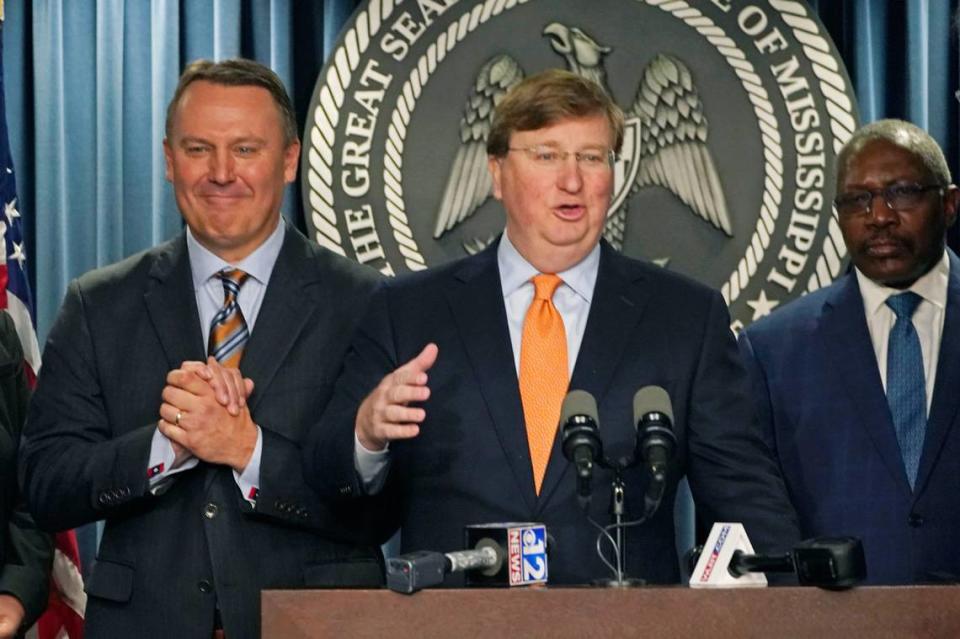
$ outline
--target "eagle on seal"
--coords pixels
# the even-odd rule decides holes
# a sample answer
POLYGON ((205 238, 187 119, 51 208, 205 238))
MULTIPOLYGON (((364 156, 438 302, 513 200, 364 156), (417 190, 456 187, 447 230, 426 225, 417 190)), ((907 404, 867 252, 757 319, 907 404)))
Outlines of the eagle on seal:
MULTIPOLYGON (((650 186, 661 186, 677 196, 693 213, 728 236, 732 236, 732 227, 720 179, 707 144, 708 125, 690 70, 677 57, 659 53, 645 68, 634 101, 625 114, 628 122, 635 119, 640 123, 640 161, 631 184, 622 186, 631 194, 650 186)), ((434 239, 439 238, 469 217, 492 195, 492 182, 487 169, 486 143, 492 124, 495 107, 510 88, 524 79, 523 69, 510 55, 501 54, 490 59, 480 69, 460 122, 460 142, 436 217, 434 239)), ((570 71, 593 80, 610 93, 603 61, 613 48, 601 45, 580 29, 554 22, 546 26, 543 33, 556 53, 563 57, 570 71)), ((603 235, 616 249, 622 249, 626 229, 627 197, 608 213, 603 235)), ((476 253, 493 240, 474 238, 462 245, 468 253, 476 253)))

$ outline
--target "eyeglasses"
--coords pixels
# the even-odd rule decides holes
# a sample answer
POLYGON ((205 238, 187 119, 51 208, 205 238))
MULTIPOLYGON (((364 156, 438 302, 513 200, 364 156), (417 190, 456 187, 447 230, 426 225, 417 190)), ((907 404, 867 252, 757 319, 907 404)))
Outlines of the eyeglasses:
POLYGON ((580 170, 600 172, 608 171, 613 165, 616 160, 616 155, 614 151, 601 149, 580 151, 565 151, 549 146, 538 145, 529 147, 517 148, 508 148, 508 151, 522 152, 537 166, 546 169, 557 169, 566 161, 569 156, 573 155, 580 170))
POLYGON ((908 211, 922 204, 926 193, 935 190, 942 193, 944 187, 939 184, 924 185, 909 183, 905 184, 893 184, 880 189, 853 191, 837 195, 834 201, 838 214, 848 216, 863 214, 869 212, 874 198, 880 196, 891 210, 899 212, 908 211))

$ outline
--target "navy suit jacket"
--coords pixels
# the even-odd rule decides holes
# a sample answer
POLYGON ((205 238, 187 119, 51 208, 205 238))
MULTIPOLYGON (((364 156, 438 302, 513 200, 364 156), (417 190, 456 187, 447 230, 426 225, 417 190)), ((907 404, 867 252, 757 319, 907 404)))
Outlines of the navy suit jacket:
POLYGON ((745 330, 739 343, 752 379, 758 411, 770 446, 775 450, 805 537, 820 535, 853 535, 863 539, 869 583, 892 584, 956 579, 960 572, 960 554, 955 551, 960 532, 960 429, 956 426, 960 401, 960 260, 950 251, 950 270, 945 321, 933 397, 915 490, 909 486, 864 315, 863 303, 856 277, 852 271, 828 287, 788 304, 745 330))
MULTIPOLYGON (((354 467, 354 418, 360 402, 385 375, 420 352, 429 341, 439 344, 439 358, 428 374, 431 397, 424 405, 427 417, 417 438, 390 443, 391 465, 385 492, 394 496, 403 551, 462 549, 466 524, 512 521, 545 522, 554 543, 549 557, 550 583, 581 583, 610 575, 595 553, 596 529, 588 522, 575 497, 575 475, 556 440, 540 495, 536 495, 494 244, 476 256, 387 283, 376 296, 359 330, 324 418, 327 428, 315 431, 305 449, 308 479, 330 494, 353 495, 362 492, 354 467)), ((672 399, 679 446, 669 469, 667 491, 654 520, 626 531, 628 573, 661 584, 680 580, 674 537, 673 507, 677 481, 686 473, 701 514, 708 520, 743 521, 759 548, 787 547, 799 538, 795 518, 772 459, 757 430, 725 303, 717 292, 663 269, 622 256, 604 242, 594 296, 570 387, 590 391, 598 401, 601 433, 608 455, 629 455, 636 441, 631 398, 640 387, 655 384, 666 388, 672 399)), ((593 481, 592 518, 609 524, 610 472, 597 468, 593 481)), ((647 478, 640 468, 626 472, 627 518, 641 515, 647 478)))
POLYGON ((217 608, 228 638, 259 637, 260 589, 346 584, 377 585, 380 581, 378 538, 353 508, 333 510, 304 482, 299 461, 301 438, 328 401, 354 327, 376 285, 376 273, 315 246, 293 229, 288 229, 239 369, 256 384, 248 406, 263 435, 259 494, 255 508, 242 498, 230 468, 204 463, 173 477, 160 495, 148 491, 148 458, 167 372, 187 360, 203 360, 205 352, 184 236, 73 281, 47 341, 38 387, 29 412, 21 456, 29 505, 41 527, 57 531, 100 519, 106 522, 94 570, 87 583, 86 631, 89 637, 161 636, 210 639, 217 608))

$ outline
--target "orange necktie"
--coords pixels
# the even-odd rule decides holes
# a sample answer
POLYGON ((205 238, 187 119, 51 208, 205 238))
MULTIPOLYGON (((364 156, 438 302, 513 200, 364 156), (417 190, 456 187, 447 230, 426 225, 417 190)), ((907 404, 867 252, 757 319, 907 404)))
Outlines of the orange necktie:
POLYGON ((567 345, 563 320, 552 301, 553 294, 562 283, 561 278, 554 274, 539 274, 532 279, 536 292, 524 320, 520 357, 519 385, 525 420, 536 491, 539 496, 546 468, 558 426, 562 402, 568 386, 568 370, 567 345))

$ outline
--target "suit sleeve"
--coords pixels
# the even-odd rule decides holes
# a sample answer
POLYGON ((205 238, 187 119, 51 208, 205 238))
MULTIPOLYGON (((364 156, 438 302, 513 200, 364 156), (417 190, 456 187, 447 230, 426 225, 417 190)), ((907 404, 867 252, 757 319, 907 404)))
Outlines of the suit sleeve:
POLYGON ((151 441, 156 426, 154 422, 134 426, 119 436, 114 436, 99 380, 101 374, 84 306, 83 291, 75 280, 70 286, 59 314, 50 332, 44 352, 44 360, 34 399, 30 404, 21 452, 26 496, 32 513, 42 528, 53 531, 64 530, 121 513, 149 496, 147 474, 151 441))
MULTIPOLYGON (((5 542, 3 550, 3 564, 0 568, 0 593, 7 593, 16 597, 26 609, 22 627, 29 627, 45 609, 48 596, 48 583, 53 554, 53 543, 50 535, 39 530, 27 510, 19 490, 17 475, 12 471, 3 474, 5 484, 2 489, 4 494, 5 542)), ((26 410, 29 394, 23 369, 23 356, 12 320, 5 312, 0 317, 0 340, 5 351, 3 355, 2 395, 3 405, 0 409, 2 420, 0 426, 10 438, 9 455, 5 456, 4 465, 11 469, 15 466, 15 458, 26 410)))
MULTIPOLYGON (((326 462, 314 465, 314 458, 337 459, 337 455, 327 448, 338 438, 330 435, 333 430, 353 434, 353 419, 338 421, 330 419, 329 398, 320 398, 319 405, 327 409, 323 415, 312 415, 316 421, 306 428, 299 442, 289 438, 284 429, 272 428, 268 416, 257 420, 262 432, 262 446, 259 491, 253 509, 247 504, 240 505, 254 515, 282 521, 287 524, 313 529, 333 539, 351 543, 381 544, 390 538, 395 528, 387 515, 386 498, 378 496, 351 500, 332 498, 329 492, 318 488, 324 485, 315 479, 333 472, 326 462)), ((350 385, 350 397, 362 397, 366 394, 361 385, 350 385)), ((337 394, 330 385, 315 392, 329 394, 335 399, 337 394)), ((358 311, 363 314, 369 306, 365 302, 358 311)), ((344 373, 342 365, 333 374, 344 373)), ((348 461, 352 469, 352 447, 348 461)), ((370 302, 370 292, 365 301, 370 302)), ((362 295, 355 290, 353 295, 362 295)))
POLYGON ((718 521, 743 522, 755 550, 761 553, 779 551, 792 547, 800 538, 796 514, 790 502, 777 465, 763 437, 750 397, 748 380, 729 326, 729 316, 722 298, 715 293, 711 302, 692 388, 689 410, 688 430, 690 487, 697 507, 698 520, 708 526, 718 521))
POLYGON ((776 441, 774 434, 773 414, 769 388, 767 382, 767 378, 749 335, 748 331, 744 330, 738 335, 738 346, 741 357, 746 369, 750 386, 751 396, 756 412, 759 429, 765 443, 770 450, 775 460, 778 460, 776 441))
MULTIPOLYGON (((389 286, 384 286, 378 291, 356 333, 346 356, 344 366, 335 386, 333 395, 321 420, 323 427, 314 429, 304 449, 304 464, 308 480, 321 494, 334 499, 348 499, 363 496, 365 491, 355 465, 355 420, 358 408, 367 395, 380 383, 384 376, 399 366, 389 314, 389 286)), ((390 503, 390 490, 383 490, 377 498, 390 503)))

